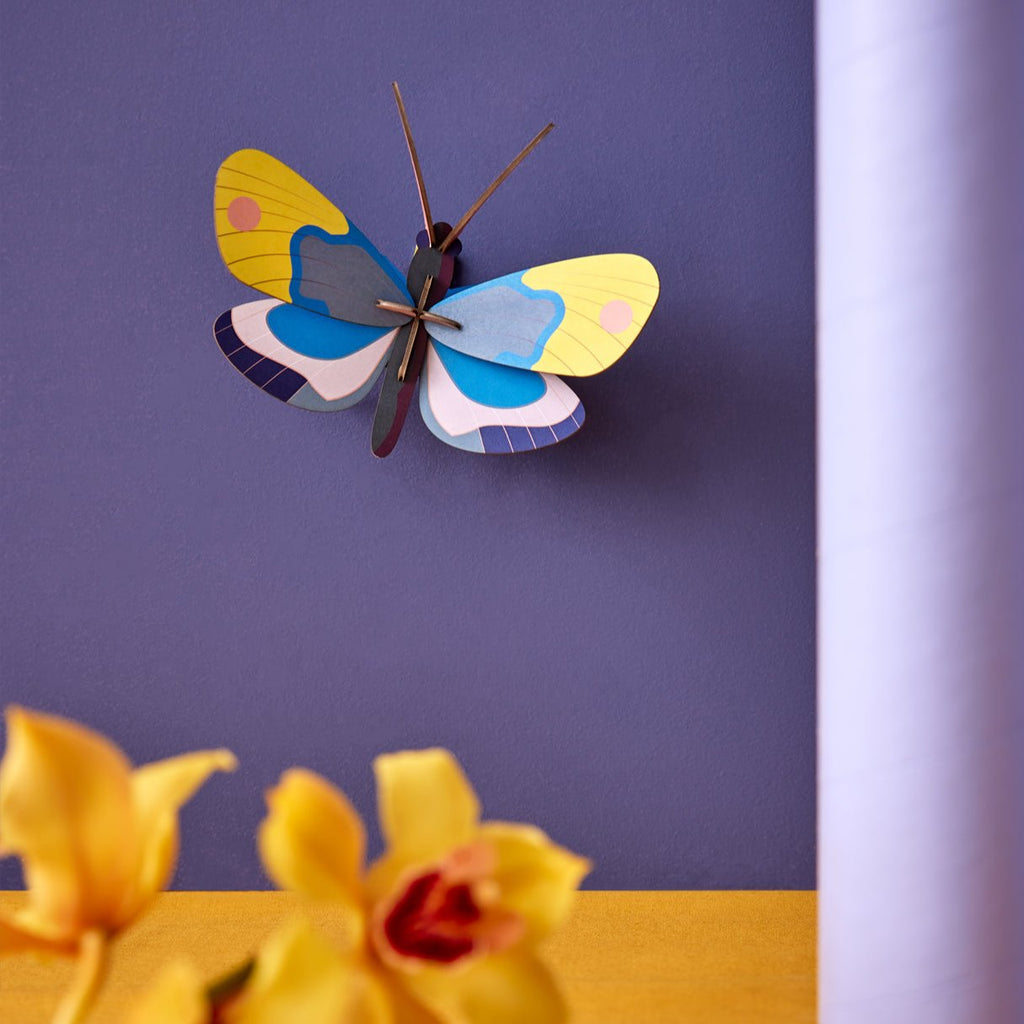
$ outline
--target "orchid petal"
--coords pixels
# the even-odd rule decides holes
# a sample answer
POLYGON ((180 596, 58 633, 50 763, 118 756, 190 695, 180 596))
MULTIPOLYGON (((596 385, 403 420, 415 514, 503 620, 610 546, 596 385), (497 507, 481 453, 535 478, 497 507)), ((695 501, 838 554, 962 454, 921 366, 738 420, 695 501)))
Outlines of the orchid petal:
POLYGON ((40 932, 31 927, 31 918, 29 913, 23 912, 8 919, 0 918, 0 955, 27 952, 48 953, 70 955, 75 952, 75 945, 73 941, 49 938, 45 932, 40 932))
POLYGON ((258 843, 264 867, 277 886, 299 892, 311 898, 337 900, 347 904, 359 904, 360 882, 365 846, 365 832, 360 818, 344 795, 323 778, 308 770, 295 768, 284 773, 277 787, 267 793, 268 814, 259 828, 258 843))
POLYGON ((393 1017, 394 1024, 443 1024, 442 1020, 420 1002, 393 976, 388 980, 387 991, 393 1017))
POLYGON ((122 894, 130 881, 136 850, 132 816, 129 762, 117 747, 89 729, 63 719, 12 707, 7 712, 7 747, 0 769, 0 854, 19 854, 30 895, 30 911, 20 917, 54 939, 71 938, 90 927, 114 927, 122 894))
POLYGON ((552 976, 543 963, 530 952, 520 948, 503 953, 488 955, 457 969, 430 968, 404 977, 405 986, 444 1024, 559 1024, 567 1019, 566 1007, 552 976))
POLYGON ((238 762, 229 750, 218 749, 193 752, 144 765, 131 774, 131 787, 137 833, 140 845, 135 884, 128 904, 123 906, 123 917, 130 920, 145 903, 168 884, 176 862, 178 843, 178 811, 214 771, 235 771, 238 762))
POLYGON ((210 1012, 202 982, 195 968, 189 962, 177 961, 165 967, 151 987, 132 1005, 127 1017, 127 1024, 204 1024, 208 1021, 210 1012))
POLYGON ((256 960, 254 971, 240 999, 225 1010, 227 1024, 338 1024, 342 1021, 363 1024, 391 1024, 390 1010, 374 982, 359 966, 355 960, 344 960, 306 921, 296 920, 270 937, 263 946, 256 960))
POLYGON ((497 866, 493 876, 498 888, 497 900, 502 907, 519 915, 526 924, 528 941, 537 941, 561 925, 568 915, 580 882, 592 867, 589 861, 552 842, 540 829, 527 825, 498 822, 485 822, 480 829, 481 838, 491 845, 497 856, 497 866))
POLYGON ((446 750, 434 748, 383 755, 376 758, 374 765, 377 781, 379 817, 382 831, 388 846, 387 859, 402 864, 435 862, 456 847, 469 843, 476 834, 480 811, 479 800, 456 759, 446 750))

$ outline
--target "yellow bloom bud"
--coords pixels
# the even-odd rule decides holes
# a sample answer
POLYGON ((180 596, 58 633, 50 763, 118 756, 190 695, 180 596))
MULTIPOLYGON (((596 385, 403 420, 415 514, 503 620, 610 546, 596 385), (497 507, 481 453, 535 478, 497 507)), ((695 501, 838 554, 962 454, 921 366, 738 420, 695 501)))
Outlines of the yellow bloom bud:
POLYGON ((12 707, 7 710, 7 746, 0 768, 0 855, 19 855, 28 889, 26 904, 7 920, 0 920, 0 953, 40 950, 80 956, 80 975, 56 1019, 66 1023, 78 1020, 91 999, 105 964, 104 947, 108 939, 131 923, 170 879, 176 861, 178 838, 177 812, 214 770, 233 770, 237 762, 229 751, 215 750, 192 753, 133 769, 122 751, 108 740, 79 724, 60 718, 12 707))

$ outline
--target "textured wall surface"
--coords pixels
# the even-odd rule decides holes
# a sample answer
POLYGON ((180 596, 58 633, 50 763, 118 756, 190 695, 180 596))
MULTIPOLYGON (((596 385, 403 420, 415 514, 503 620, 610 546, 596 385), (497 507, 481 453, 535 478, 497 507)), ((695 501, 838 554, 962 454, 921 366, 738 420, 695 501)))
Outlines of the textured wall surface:
MULTIPOLYGON (((194 10, 170 3, 7 3, 0 38, 3 91, 3 345, 1 698, 79 718, 115 737, 137 761, 222 743, 240 755, 241 773, 212 780, 187 810, 178 885, 195 889, 266 885, 250 844, 265 789, 288 764, 303 763, 342 783, 365 814, 373 811, 370 759, 380 750, 442 743, 461 756, 492 817, 532 820, 597 863, 589 884, 607 888, 808 887, 814 884, 814 625, 812 4, 750 0, 487 4, 219 3, 194 10), (368 452, 372 402, 333 417, 299 412, 274 402, 235 374, 212 341, 212 320, 228 306, 257 298, 222 267, 212 231, 212 176, 225 155, 247 145, 273 152, 333 198, 404 269, 420 218, 389 81, 401 82, 436 217, 453 219, 547 119, 559 125, 464 233, 464 284, 545 262, 602 251, 639 251, 659 267, 664 295, 641 339, 618 365, 577 385, 589 417, 578 438, 531 456, 482 458, 444 447, 412 415, 394 455, 379 463, 368 452)), ((5 861, 0 884, 16 884, 18 872, 5 861)))

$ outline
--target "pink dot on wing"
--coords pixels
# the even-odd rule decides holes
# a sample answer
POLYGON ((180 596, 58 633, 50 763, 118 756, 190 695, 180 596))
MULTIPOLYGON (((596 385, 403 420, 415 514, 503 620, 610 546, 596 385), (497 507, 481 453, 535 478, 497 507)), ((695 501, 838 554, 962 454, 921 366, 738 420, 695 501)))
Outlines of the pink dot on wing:
POLYGON ((238 196, 230 203, 227 212, 228 220, 235 229, 241 231, 249 231, 255 229, 261 220, 262 212, 258 203, 252 198, 245 196, 238 196))
POLYGON ((623 332, 633 323, 633 312, 631 306, 625 301, 617 299, 610 301, 603 306, 599 315, 599 320, 602 327, 610 333, 615 334, 623 332))

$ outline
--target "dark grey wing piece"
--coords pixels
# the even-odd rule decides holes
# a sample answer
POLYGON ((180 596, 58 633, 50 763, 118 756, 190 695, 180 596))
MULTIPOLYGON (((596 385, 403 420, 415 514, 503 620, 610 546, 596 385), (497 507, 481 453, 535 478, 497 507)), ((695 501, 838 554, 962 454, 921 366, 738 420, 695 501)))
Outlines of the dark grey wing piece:
POLYGON ((378 299, 411 306, 412 301, 397 270, 375 250, 356 227, 350 224, 350 232, 344 236, 330 235, 315 226, 304 227, 294 234, 291 246, 293 265, 291 296, 295 304, 336 319, 372 326, 396 327, 408 321, 408 316, 378 309, 376 303, 378 299))

